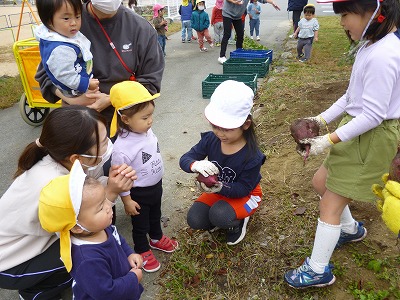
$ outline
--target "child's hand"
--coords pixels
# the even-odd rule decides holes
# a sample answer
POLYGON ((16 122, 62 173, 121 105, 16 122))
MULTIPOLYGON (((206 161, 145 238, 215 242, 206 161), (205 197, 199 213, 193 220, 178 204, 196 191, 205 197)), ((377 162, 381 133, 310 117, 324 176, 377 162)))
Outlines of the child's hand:
POLYGON ((132 187, 133 181, 137 179, 136 172, 133 168, 125 164, 121 165, 117 165, 111 166, 107 183, 107 193, 110 193, 116 195, 124 191, 129 191, 132 187))
POLYGON ((314 37, 314 41, 318 42, 318 37, 314 37))
POLYGON ((133 253, 127 257, 129 263, 132 268, 133 269, 141 269, 143 264, 143 259, 141 255, 136 253, 133 253))
POLYGON ((141 207, 140 206, 136 201, 132 200, 124 202, 124 205, 125 211, 127 215, 136 216, 134 215, 139 215, 140 213, 139 211, 141 207))
POLYGON ((207 160, 201 160, 199 161, 195 161, 191 166, 191 171, 199 173, 206 177, 207 177, 210 175, 220 174, 218 168, 213 163, 207 160))
POLYGON ((89 81, 89 85, 88 89, 91 90, 98 90, 99 86, 99 80, 94 78, 91 78, 89 81))
POLYGON ((137 277, 139 282, 141 282, 143 276, 142 271, 142 269, 137 269, 133 268, 129 271, 135 273, 137 277))

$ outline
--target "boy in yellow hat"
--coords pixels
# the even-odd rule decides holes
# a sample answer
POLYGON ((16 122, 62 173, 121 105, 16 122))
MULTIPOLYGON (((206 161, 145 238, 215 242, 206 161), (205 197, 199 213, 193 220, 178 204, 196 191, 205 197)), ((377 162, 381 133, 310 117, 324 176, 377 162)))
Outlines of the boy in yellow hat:
POLYGON ((130 215, 133 227, 132 234, 135 251, 143 256, 143 269, 147 272, 154 272, 160 269, 160 265, 150 248, 170 253, 176 250, 178 246, 178 242, 169 238, 163 234, 161 227, 162 176, 164 172, 164 168, 157 137, 151 129, 155 105, 153 100, 161 95, 159 94, 151 95, 143 85, 134 81, 126 81, 114 85, 110 92, 110 100, 115 109, 114 115, 111 126, 111 136, 119 134, 114 144, 111 165, 123 162, 135 169, 138 177, 130 191, 119 194, 124 204, 126 214, 130 215), (147 235, 151 238, 149 243, 147 235))
POLYGON ((294 38, 298 38, 297 49, 297 54, 298 54, 297 58, 301 62, 305 62, 309 60, 311 56, 312 45, 314 41, 318 41, 318 37, 319 25, 318 21, 315 17, 315 6, 312 4, 308 4, 303 8, 304 17, 298 22, 298 26, 294 34, 294 38))
POLYGON ((66 268, 74 280, 73 289, 74 299, 118 299, 135 300, 140 298, 143 288, 140 282, 142 278, 142 272, 141 268, 142 262, 141 256, 135 253, 128 245, 123 237, 119 235, 115 226, 111 225, 113 214, 110 201, 106 198, 105 191, 101 183, 95 179, 86 176, 78 160, 76 160, 69 174, 55 178, 46 186, 42 189, 39 201, 39 219, 42 227, 49 232, 58 232, 60 239, 60 254, 66 268))

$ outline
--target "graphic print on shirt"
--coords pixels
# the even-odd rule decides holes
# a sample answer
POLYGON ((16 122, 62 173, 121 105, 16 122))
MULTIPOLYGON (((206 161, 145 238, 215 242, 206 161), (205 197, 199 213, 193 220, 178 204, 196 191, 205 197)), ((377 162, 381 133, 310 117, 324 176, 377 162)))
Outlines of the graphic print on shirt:
MULTIPOLYGON (((149 175, 149 170, 151 173, 150 175, 153 175, 158 173, 162 171, 162 163, 161 159, 158 158, 154 160, 150 160, 152 159, 152 155, 143 151, 142 152, 142 164, 145 165, 146 163, 150 163, 150 170, 149 169, 149 167, 145 167, 142 169, 140 171, 141 176, 145 177, 145 176, 149 175)), ((157 153, 160 153, 159 149, 159 145, 157 142, 157 153)))
POLYGON ((218 180, 224 183, 233 183, 236 177, 236 172, 232 169, 229 167, 221 167, 217 161, 210 161, 213 163, 219 168, 218 180))
POLYGON ((121 52, 132 52, 132 42, 124 44, 122 46, 121 52))

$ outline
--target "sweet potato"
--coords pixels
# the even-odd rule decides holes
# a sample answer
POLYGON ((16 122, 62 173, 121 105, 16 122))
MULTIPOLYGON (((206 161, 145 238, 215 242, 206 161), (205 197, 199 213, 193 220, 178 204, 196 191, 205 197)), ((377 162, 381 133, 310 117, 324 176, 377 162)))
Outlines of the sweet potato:
POLYGON ((400 182, 400 148, 398 148, 397 154, 396 154, 391 163, 389 171, 389 180, 400 182))
POLYGON ((297 119, 291 124, 290 129, 291 134, 297 144, 296 149, 299 151, 305 151, 306 153, 304 157, 303 156, 304 162, 304 164, 309 155, 310 148, 310 144, 304 144, 300 143, 300 140, 307 138, 311 138, 315 137, 319 135, 319 125, 317 122, 307 119, 297 119))
POLYGON ((207 177, 206 177, 201 174, 199 174, 196 179, 200 182, 203 182, 207 187, 211 187, 218 183, 218 176, 216 175, 210 175, 207 177))

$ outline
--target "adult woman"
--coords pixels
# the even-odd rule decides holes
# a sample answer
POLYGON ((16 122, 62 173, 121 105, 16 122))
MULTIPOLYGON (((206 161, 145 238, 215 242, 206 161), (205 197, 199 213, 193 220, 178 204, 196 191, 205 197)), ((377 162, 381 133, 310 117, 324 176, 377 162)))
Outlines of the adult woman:
MULTIPOLYGON (((112 149, 112 145, 107 138, 105 120, 99 113, 92 109, 82 106, 69 106, 57 109, 51 112, 45 120, 40 138, 28 145, 20 156, 14 182, 0 199, 0 209, 1 213, 0 224, 0 288, 9 289, 18 289, 20 296, 24 299, 59 299, 62 291, 70 286, 72 281, 59 257, 59 243, 56 235, 48 233, 41 228, 38 218, 38 201, 41 190, 49 181, 58 176, 67 174, 75 160, 79 159, 85 168, 88 175, 101 174, 104 161, 108 159, 112 149)), ((135 172, 129 167, 124 165, 111 167, 106 189, 108 199, 114 200, 119 192, 130 190, 135 172)))
POLYGON ((110 88, 116 83, 131 79, 135 79, 146 87, 152 95, 160 91, 162 75, 164 68, 164 59, 163 54, 158 44, 157 35, 152 26, 143 18, 122 5, 120 0, 86 0, 82 8, 82 20, 81 31, 91 42, 91 51, 93 55, 93 74, 100 82, 99 86, 100 92, 90 93, 74 98, 65 97, 54 87, 44 71, 43 67, 40 63, 36 77, 40 84, 43 97, 48 101, 53 103, 61 99, 66 103, 71 104, 86 105, 102 113, 110 123, 115 109, 110 105, 109 94, 110 88), (111 42, 115 48, 110 46, 111 42))

